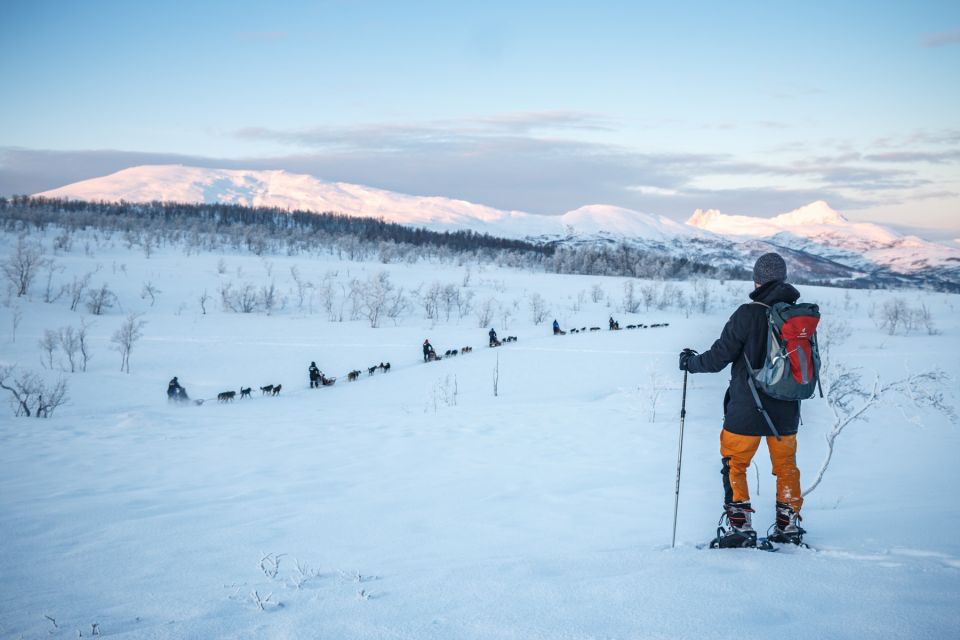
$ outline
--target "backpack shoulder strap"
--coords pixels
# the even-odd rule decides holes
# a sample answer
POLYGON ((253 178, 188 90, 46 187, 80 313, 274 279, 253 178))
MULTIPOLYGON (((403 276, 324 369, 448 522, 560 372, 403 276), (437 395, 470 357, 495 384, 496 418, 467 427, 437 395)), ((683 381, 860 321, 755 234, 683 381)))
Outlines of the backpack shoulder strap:
POLYGON ((754 376, 756 372, 751 366, 744 352, 743 357, 748 371, 747 382, 755 402, 758 412, 762 414, 771 431, 777 440, 780 441, 781 437, 772 420, 769 414, 763 406, 758 393, 754 380, 754 376))

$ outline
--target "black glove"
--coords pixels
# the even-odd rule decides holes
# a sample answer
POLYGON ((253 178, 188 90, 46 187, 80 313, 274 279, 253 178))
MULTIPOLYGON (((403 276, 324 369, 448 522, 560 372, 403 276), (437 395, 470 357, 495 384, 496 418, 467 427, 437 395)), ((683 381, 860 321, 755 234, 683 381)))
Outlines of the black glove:
POLYGON ((679 357, 679 369, 683 371, 688 371, 688 361, 693 357, 698 355, 698 352, 694 350, 689 348, 685 348, 680 352, 679 357))

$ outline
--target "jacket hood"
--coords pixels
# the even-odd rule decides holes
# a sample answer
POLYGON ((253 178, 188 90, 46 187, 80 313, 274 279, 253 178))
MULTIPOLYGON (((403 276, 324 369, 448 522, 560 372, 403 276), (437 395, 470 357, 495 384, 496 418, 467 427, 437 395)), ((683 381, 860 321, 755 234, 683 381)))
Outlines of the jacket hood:
POLYGON ((799 291, 791 285, 781 280, 776 280, 765 284, 751 292, 749 296, 751 300, 768 305, 778 302, 796 303, 800 296, 799 291))

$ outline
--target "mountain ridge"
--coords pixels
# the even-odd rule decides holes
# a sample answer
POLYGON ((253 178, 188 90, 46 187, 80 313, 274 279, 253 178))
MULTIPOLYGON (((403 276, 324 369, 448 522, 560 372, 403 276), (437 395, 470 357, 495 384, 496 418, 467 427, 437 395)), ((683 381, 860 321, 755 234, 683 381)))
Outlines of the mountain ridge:
POLYGON ((604 204, 586 205, 559 215, 544 215, 497 208, 442 196, 415 196, 351 183, 323 181, 309 175, 276 170, 237 170, 201 168, 182 165, 145 165, 35 194, 46 197, 96 201, 226 203, 379 218, 385 221, 443 231, 467 229, 500 237, 555 243, 623 242, 667 252, 674 256, 736 261, 747 259, 761 246, 788 249, 821 259, 810 261, 810 277, 837 278, 839 264, 853 274, 874 274, 883 280, 896 275, 943 278, 960 285, 960 250, 903 234, 878 224, 849 221, 822 199, 770 218, 726 214, 714 209, 697 209, 684 224, 662 216, 604 204))

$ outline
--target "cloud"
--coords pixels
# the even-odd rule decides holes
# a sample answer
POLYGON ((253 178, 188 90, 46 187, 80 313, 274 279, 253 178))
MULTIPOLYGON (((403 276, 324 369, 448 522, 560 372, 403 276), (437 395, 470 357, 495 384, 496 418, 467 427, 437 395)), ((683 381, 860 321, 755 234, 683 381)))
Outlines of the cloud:
POLYGON ((235 131, 232 135, 245 140, 276 143, 322 149, 346 148, 385 151, 407 151, 472 148, 491 140, 507 141, 513 139, 514 144, 521 145, 537 141, 529 136, 536 132, 581 130, 590 131, 614 131, 617 124, 611 119, 583 112, 559 111, 519 112, 494 116, 415 123, 393 123, 340 127, 318 127, 296 130, 281 130, 264 127, 248 127, 235 131))
POLYGON ((922 40, 923 46, 927 48, 937 48, 955 44, 960 44, 960 29, 953 29, 953 30, 925 35, 922 40))
MULTIPOLYGON (((616 129, 618 123, 612 119, 587 112, 556 110, 546 110, 535 112, 518 112, 461 121, 465 123, 475 122, 490 127, 494 130, 517 132, 528 132, 551 129, 555 130, 566 129, 574 129, 600 131, 612 131, 616 129)), ((451 123, 456 125, 456 120, 451 123)))
POLYGON ((133 166, 148 164, 179 164, 208 167, 229 166, 229 161, 186 155, 162 153, 146 153, 109 150, 59 151, 0 147, 0 194, 5 196, 30 194, 62 186, 78 181, 106 175, 133 166))
POLYGON ((890 163, 919 163, 944 164, 960 161, 960 149, 955 149, 946 151, 902 151, 879 153, 863 156, 863 159, 873 162, 890 163))
MULTIPOLYGON (((791 153, 772 156, 776 161, 749 161, 724 153, 643 152, 617 144, 585 140, 580 131, 616 131, 616 121, 588 113, 572 111, 541 111, 436 121, 380 123, 343 127, 314 127, 295 131, 252 126, 229 134, 239 139, 270 142, 289 148, 291 153, 230 159, 172 154, 113 151, 52 151, 0 148, 0 195, 33 193, 137 165, 174 163, 207 167, 285 170, 313 175, 324 180, 350 182, 416 195, 459 198, 503 209, 556 215, 589 204, 611 204, 685 220, 695 208, 714 208, 747 215, 773 215, 822 198, 839 210, 860 209, 903 202, 920 193, 957 189, 955 184, 932 182, 916 165, 957 161, 957 153, 945 147, 926 152, 904 142, 878 150, 841 150, 834 154, 810 153, 811 147, 795 147, 791 153)), ((943 140, 939 133, 915 134, 943 140)))
POLYGON ((639 154, 600 145, 512 138, 498 139, 466 154, 454 147, 415 156, 405 152, 370 152, 364 149, 344 149, 269 157, 221 158, 114 151, 43 151, 20 149, 0 149, 0 195, 29 194, 143 164, 181 164, 218 168, 277 169, 309 174, 325 180, 351 182, 417 195, 458 198, 509 210, 514 209, 547 214, 560 214, 587 204, 606 203, 685 220, 695 208, 715 208, 752 215, 769 215, 789 210, 823 197, 840 209, 872 205, 875 201, 858 199, 831 189, 754 188, 750 189, 707 189, 690 186, 695 177, 732 166, 730 157, 681 153, 639 154))

